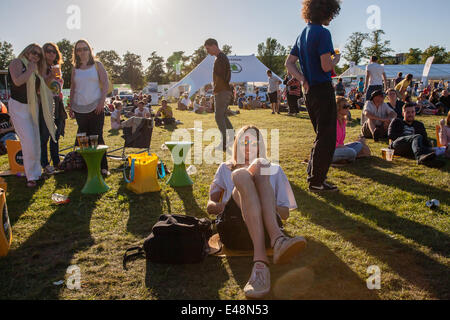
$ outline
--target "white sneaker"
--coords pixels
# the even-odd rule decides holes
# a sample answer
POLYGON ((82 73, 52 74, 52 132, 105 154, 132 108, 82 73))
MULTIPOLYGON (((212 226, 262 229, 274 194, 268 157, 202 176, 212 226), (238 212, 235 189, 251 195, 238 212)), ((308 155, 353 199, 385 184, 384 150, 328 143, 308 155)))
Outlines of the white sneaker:
POLYGON ((302 251, 306 246, 306 240, 302 237, 298 237, 290 238, 285 236, 277 239, 274 247, 273 254, 273 264, 280 264, 289 263, 293 257, 302 251))
POLYGON ((48 166, 44 168, 44 172, 47 174, 51 174, 50 175, 54 173, 55 171, 54 167, 50 165, 48 165, 48 166))
POLYGON ((270 278, 270 271, 266 264, 257 261, 254 265, 250 278, 248 282, 244 288, 244 292, 246 297, 252 299, 260 299, 267 295, 270 291, 270 285, 271 287, 270 278))

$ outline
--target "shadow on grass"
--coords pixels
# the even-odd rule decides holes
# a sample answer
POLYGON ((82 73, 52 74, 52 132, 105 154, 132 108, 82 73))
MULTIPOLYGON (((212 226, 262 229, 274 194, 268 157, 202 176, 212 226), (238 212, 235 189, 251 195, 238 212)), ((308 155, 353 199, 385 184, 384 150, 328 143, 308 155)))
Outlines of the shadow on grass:
POLYGON ((416 194, 420 196, 428 195, 431 199, 435 198, 448 205, 450 205, 450 192, 445 190, 434 187, 415 180, 408 177, 379 169, 379 167, 386 168, 390 168, 394 166, 393 162, 388 162, 376 157, 371 157, 370 161, 358 162, 354 165, 346 166, 339 169, 354 175, 364 178, 370 179, 380 184, 400 189, 407 192, 416 194))
MULTIPOLYGON (((410 283, 428 292, 438 299, 448 299, 450 296, 450 268, 440 263, 421 252, 416 250, 405 244, 363 223, 349 217, 345 215, 328 203, 333 201, 329 195, 327 199, 320 200, 305 191, 296 185, 292 185, 297 202, 303 204, 301 210, 309 219, 313 223, 333 232, 340 234, 343 239, 350 242, 356 247, 370 255, 384 262, 395 272, 401 277, 410 283)), ((351 211, 355 210, 354 204, 358 208, 364 209, 365 204, 352 201, 343 203, 346 209, 351 211)), ((393 289, 401 291, 401 283, 393 282, 388 285, 393 289)), ((415 232, 409 236, 417 236, 415 232)), ((384 217, 386 220, 386 215, 381 212, 384 217)), ((388 216, 387 219, 395 219, 388 216)), ((422 239, 414 239, 419 242, 422 239)), ((336 197, 346 197, 337 195, 336 197)))
POLYGON ((33 196, 46 181, 39 181, 37 188, 28 188, 25 186, 27 182, 26 178, 23 177, 21 178, 14 176, 3 177, 7 183, 7 203, 9 211, 8 214, 10 219, 10 223, 12 228, 20 218, 21 215, 26 212, 28 208, 32 205, 33 201, 33 196))
POLYGON ((174 188, 174 190, 179 196, 183 203, 184 208, 185 210, 184 214, 191 216, 193 216, 199 218, 210 218, 207 214, 198 204, 193 193, 193 187, 191 186, 187 186, 189 187, 174 188))
POLYGON ((228 281, 229 277, 220 258, 212 257, 207 257, 202 263, 189 265, 166 265, 154 264, 148 261, 146 263, 146 275, 145 280, 146 286, 156 298, 164 300, 220 300, 219 291, 224 287, 224 283, 228 281))
MULTIPOLYGON (((96 201, 100 199, 102 195, 81 195, 81 189, 86 179, 86 175, 76 172, 67 174, 54 176, 57 183, 66 185, 70 182, 74 186, 69 196, 71 202, 67 205, 57 206, 46 222, 36 231, 17 249, 11 251, 9 255, 0 261, 0 267, 2 271, 0 278, 4 292, 10 292, 12 296, 2 296, 6 299, 58 299, 60 290, 64 286, 54 286, 53 282, 65 279, 67 269, 76 253, 85 250, 93 245, 90 229, 91 216, 96 206, 96 201)), ((13 212, 17 209, 12 205, 10 211, 13 212)))
MULTIPOLYGON (((308 238, 308 246, 291 264, 283 265, 270 265, 272 287, 271 294, 265 299, 295 300, 299 299, 304 300, 320 299, 321 300, 337 300, 350 299, 354 300, 379 299, 375 291, 369 290, 365 281, 363 280, 327 247, 322 243, 313 239, 308 238)), ((250 276, 252 265, 252 257, 245 258, 229 257, 228 261, 234 277, 241 288, 243 289, 250 276)))

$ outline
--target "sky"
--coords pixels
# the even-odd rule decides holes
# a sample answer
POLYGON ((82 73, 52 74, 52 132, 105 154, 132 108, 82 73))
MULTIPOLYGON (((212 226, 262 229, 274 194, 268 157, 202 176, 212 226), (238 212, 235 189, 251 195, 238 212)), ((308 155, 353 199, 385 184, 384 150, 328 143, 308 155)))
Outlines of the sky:
MULTIPOLYGON (((2 15, 2 25, 0 33, 0 40, 12 43, 16 55, 30 43, 57 42, 64 38, 74 42, 81 38, 86 38, 91 44, 96 52, 103 50, 114 50, 121 55, 128 51, 141 55, 144 64, 153 50, 166 59, 173 51, 183 51, 189 56, 210 37, 216 38, 220 45, 226 44, 231 45, 233 54, 242 55, 257 54, 257 45, 270 37, 277 39, 285 47, 292 45, 306 24, 300 17, 301 0, 72 0, 34 0, 0 0, 0 11, 2 15)), ((450 51, 450 38, 446 23, 450 9, 450 0, 343 0, 341 14, 329 25, 335 48, 343 49, 348 38, 354 32, 370 32, 368 21, 373 21, 374 11, 367 13, 368 7, 373 6, 379 8, 379 27, 386 32, 385 39, 390 40, 392 49, 396 52, 407 52, 410 47, 424 49, 431 45, 440 45, 450 51)))

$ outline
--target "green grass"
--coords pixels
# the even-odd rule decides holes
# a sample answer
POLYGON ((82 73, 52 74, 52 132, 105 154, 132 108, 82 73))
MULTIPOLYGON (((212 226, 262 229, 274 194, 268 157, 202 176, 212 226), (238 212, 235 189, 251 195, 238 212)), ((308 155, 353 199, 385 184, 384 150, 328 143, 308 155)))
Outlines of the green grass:
MULTIPOLYGON (((306 168, 302 161, 308 157, 314 138, 312 127, 305 113, 297 118, 271 114, 269 110, 245 111, 231 119, 235 128, 252 123, 263 129, 279 128, 280 132, 280 162, 291 183, 299 208, 291 213, 285 229, 292 235, 305 235, 309 246, 291 265, 271 266, 273 292, 269 298, 278 299, 450 299, 450 220, 449 163, 441 170, 418 166, 413 160, 398 158, 391 164, 379 158, 385 143, 368 141, 374 157, 360 160, 352 166, 330 169, 329 179, 340 187, 340 193, 320 196, 307 192, 306 168), (381 290, 367 290, 367 267, 377 265, 381 270, 381 290), (441 201, 440 211, 430 211, 424 203, 433 197, 441 201)), ((26 189, 24 178, 8 177, 7 199, 14 239, 9 256, 0 259, 0 299, 244 299, 243 289, 251 270, 251 258, 208 258, 200 265, 173 266, 157 265, 140 260, 129 263, 129 271, 122 270, 122 257, 126 248, 142 243, 161 214, 174 213, 205 217, 209 186, 218 165, 198 165, 193 188, 174 189, 162 183, 161 193, 136 195, 126 189, 119 167, 122 163, 109 161, 113 175, 105 180, 112 190, 100 196, 84 196, 80 192, 86 178, 86 173, 76 172, 53 176, 34 190, 26 189), (52 283, 67 278, 66 270, 71 265, 78 265, 81 270, 82 289, 77 291, 52 283), (50 196, 56 192, 68 195, 72 202, 64 206, 53 206, 50 196)), ((159 149, 162 143, 171 139, 172 130, 157 127, 153 133, 152 148, 171 168, 170 153, 159 149)), ((216 127, 213 115, 200 115, 175 111, 175 116, 185 123, 178 128, 192 128, 195 120, 203 120, 203 130, 216 127)), ((63 148, 75 140, 76 124, 71 119, 67 124, 67 133, 61 144, 63 148)), ((105 141, 111 147, 124 144, 120 136, 109 133, 109 117, 105 129, 105 141)), ((419 117, 426 125, 430 137, 435 138, 434 127, 439 117, 419 117)), ((359 133, 360 125, 349 126, 347 141, 354 141, 359 133)), ((7 156, 0 158, 0 169, 8 170, 7 156)), ((360 117, 360 111, 353 111, 353 117, 360 117)))

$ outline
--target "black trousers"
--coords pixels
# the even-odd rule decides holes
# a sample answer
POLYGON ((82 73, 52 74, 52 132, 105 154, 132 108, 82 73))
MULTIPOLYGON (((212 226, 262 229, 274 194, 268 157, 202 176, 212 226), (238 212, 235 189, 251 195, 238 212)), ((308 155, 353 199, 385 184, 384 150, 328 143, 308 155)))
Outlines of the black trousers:
POLYGON ((334 155, 336 143, 337 107, 335 93, 331 82, 328 82, 312 86, 306 96, 306 104, 309 115, 316 134, 317 135, 311 152, 311 156, 307 170, 308 174, 308 181, 310 185, 319 186, 325 181, 334 155))
MULTIPOLYGON (((99 115, 95 114, 95 109, 93 112, 85 114, 81 113, 75 113, 75 117, 78 125, 78 133, 86 133, 87 136, 94 135, 98 135, 98 144, 103 145, 105 144, 103 136, 103 131, 105 116, 103 112, 99 115)), ((101 165, 101 169, 105 169, 108 170, 108 165, 106 156, 106 152, 102 159, 101 165)), ((75 144, 78 145, 78 141, 76 141, 75 144)))
POLYGON ((289 113, 293 114, 294 113, 299 113, 299 110, 298 101, 300 98, 300 96, 290 95, 288 93, 287 98, 289 109, 289 113))

